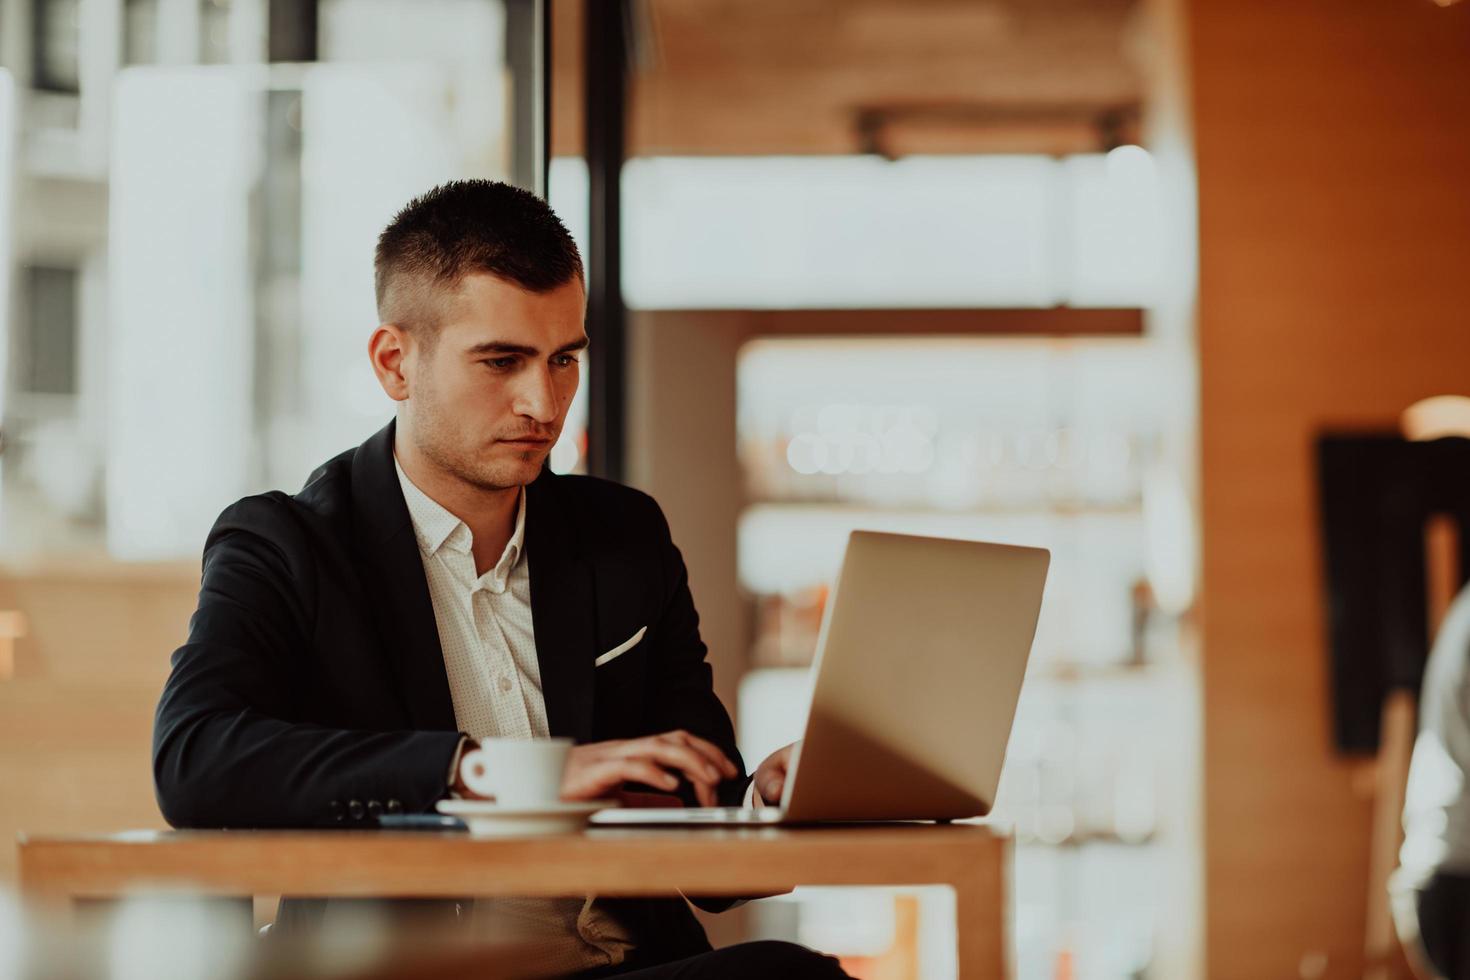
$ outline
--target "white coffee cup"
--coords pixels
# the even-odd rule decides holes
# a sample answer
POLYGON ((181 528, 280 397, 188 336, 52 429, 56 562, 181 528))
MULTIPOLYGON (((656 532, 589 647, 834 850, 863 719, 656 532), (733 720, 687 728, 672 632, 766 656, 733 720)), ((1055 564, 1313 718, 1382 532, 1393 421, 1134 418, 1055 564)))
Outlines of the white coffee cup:
POLYGON ((465 784, 478 795, 493 798, 498 804, 510 806, 528 806, 555 803, 560 800, 562 776, 573 739, 562 737, 534 739, 488 738, 479 740, 479 748, 465 753, 460 763, 465 784))

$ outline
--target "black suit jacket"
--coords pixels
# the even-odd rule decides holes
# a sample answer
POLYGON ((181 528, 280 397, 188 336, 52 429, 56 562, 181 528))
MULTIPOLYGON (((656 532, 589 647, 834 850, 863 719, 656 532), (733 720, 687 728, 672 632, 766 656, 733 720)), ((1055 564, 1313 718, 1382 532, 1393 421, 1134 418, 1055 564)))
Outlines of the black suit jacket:
MULTIPOLYGON (((174 827, 369 827, 380 812, 428 812, 446 795, 448 767, 460 739, 422 562, 393 461, 393 424, 319 468, 296 496, 275 492, 244 498, 222 513, 205 544, 201 592, 186 644, 178 649, 156 713, 153 753, 156 793, 162 812, 174 827)), ((586 743, 684 729, 714 742, 743 770, 728 714, 715 695, 684 566, 659 507, 648 495, 609 481, 543 472, 527 489, 525 552, 529 561, 533 623, 550 733, 586 743), (641 643, 599 668, 593 659, 647 626, 641 643)), ((620 900, 608 906, 631 929, 644 958, 668 959, 709 948, 702 930, 682 900, 620 900)), ((749 779, 743 776, 720 786, 721 803, 737 804, 749 779)))

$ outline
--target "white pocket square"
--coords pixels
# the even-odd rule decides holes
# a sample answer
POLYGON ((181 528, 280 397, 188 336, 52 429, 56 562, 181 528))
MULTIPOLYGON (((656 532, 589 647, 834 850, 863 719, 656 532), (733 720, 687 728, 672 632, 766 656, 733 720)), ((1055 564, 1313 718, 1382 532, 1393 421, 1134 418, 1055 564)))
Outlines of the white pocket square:
POLYGON ((646 632, 648 626, 643 626, 632 637, 596 658, 594 662, 594 667, 602 666, 633 647, 642 639, 646 632))

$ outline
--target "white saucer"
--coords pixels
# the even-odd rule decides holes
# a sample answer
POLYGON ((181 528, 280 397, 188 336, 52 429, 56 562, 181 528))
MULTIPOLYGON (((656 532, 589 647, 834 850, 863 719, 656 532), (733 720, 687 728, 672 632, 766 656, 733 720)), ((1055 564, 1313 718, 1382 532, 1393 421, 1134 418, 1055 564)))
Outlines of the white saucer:
POLYGON ((580 831, 586 825, 591 814, 617 804, 607 801, 584 801, 521 805, 502 805, 492 801, 448 799, 437 802, 438 811, 464 820, 472 836, 519 836, 550 835, 580 831))

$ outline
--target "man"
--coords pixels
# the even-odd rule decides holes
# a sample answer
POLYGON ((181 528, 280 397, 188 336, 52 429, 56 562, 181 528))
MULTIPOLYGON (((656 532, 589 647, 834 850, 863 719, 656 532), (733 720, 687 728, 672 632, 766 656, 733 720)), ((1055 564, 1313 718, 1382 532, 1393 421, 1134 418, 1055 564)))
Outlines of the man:
MULTIPOLYGON (((324 463, 295 497, 276 492, 242 499, 223 513, 206 541, 200 602, 157 709, 154 745, 155 782, 163 814, 176 827, 358 827, 384 813, 429 812, 448 792, 469 796, 458 761, 473 738, 572 736, 562 795, 574 801, 607 797, 627 787, 678 794, 686 804, 739 804, 748 787, 729 717, 714 694, 683 562, 656 502, 635 490, 591 478, 552 475, 545 467, 579 382, 578 353, 587 347, 583 264, 565 227, 540 199, 502 183, 468 181, 446 184, 411 202, 379 237, 375 263, 379 325, 368 345, 373 371, 398 410, 396 420, 357 448, 324 463), (598 656, 640 636, 629 649, 598 667, 598 656)), ((844 976, 833 960, 790 944, 755 944, 714 952, 683 900, 503 900, 474 907, 474 919, 539 941, 549 968, 633 977, 844 976)), ((790 747, 765 760, 752 779, 756 792, 779 798, 790 747)))
POLYGON ((1405 797, 1400 865, 1390 882, 1397 928, 1407 947, 1426 958, 1435 975, 1453 980, 1470 980, 1470 590, 1462 590, 1445 615, 1426 665, 1419 707, 1419 732, 1413 749, 1405 797))

